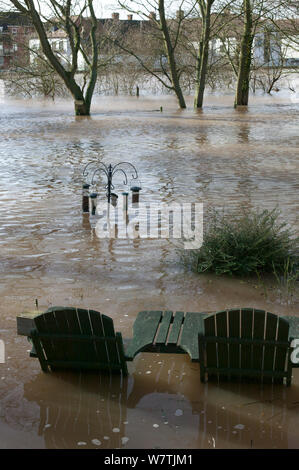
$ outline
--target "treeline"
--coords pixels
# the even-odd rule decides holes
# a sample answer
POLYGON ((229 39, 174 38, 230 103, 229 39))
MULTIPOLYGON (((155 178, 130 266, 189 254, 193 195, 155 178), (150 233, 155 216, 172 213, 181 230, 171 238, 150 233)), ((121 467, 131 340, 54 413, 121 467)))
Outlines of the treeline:
POLYGON ((185 95, 187 89, 194 89, 194 108, 201 108, 204 103, 204 93, 207 85, 216 88, 225 83, 235 85, 235 106, 247 106, 251 82, 257 87, 259 79, 263 84, 265 91, 271 92, 276 82, 284 74, 284 51, 281 44, 294 43, 298 37, 297 19, 293 1, 275 0, 181 0, 180 7, 176 12, 172 10, 173 2, 164 0, 119 0, 119 8, 129 14, 127 20, 120 20, 116 13, 111 19, 100 20, 95 16, 95 0, 49 0, 47 10, 43 13, 43 2, 39 0, 9 0, 12 8, 28 16, 35 28, 40 47, 28 50, 31 57, 28 67, 16 67, 20 76, 11 80, 15 86, 29 95, 40 86, 41 93, 53 97, 67 90, 74 97, 76 115, 90 115, 92 98, 98 83, 110 77, 112 81, 118 79, 119 74, 127 74, 128 89, 132 90, 139 76, 153 77, 169 92, 175 94, 180 108, 186 108, 185 95), (51 40, 55 35, 55 31, 60 31, 67 40, 68 51, 54 49, 51 40), (254 37, 258 40, 258 59, 253 55, 254 37), (28 90, 27 82, 31 84, 28 90))

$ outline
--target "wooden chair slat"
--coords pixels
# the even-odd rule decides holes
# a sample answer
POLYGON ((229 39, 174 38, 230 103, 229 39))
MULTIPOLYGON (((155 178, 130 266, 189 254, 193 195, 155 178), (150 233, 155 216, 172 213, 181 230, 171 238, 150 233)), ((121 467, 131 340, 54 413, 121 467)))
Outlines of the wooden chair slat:
MULTIPOLYGON (((103 315, 99 316, 98 312, 91 310, 89 312, 92 330, 94 335, 103 336, 104 336, 104 330, 102 320, 103 315)), ((107 361, 107 363, 109 359, 108 357, 108 353, 106 345, 107 344, 103 341, 104 342, 98 342, 95 344, 95 348, 97 355, 98 359, 102 358, 103 361, 107 361)))
MULTIPOLYGON (((209 368, 209 367, 216 368, 218 367, 218 365, 217 344, 209 343, 206 346, 206 367, 209 368)), ((211 336, 216 336, 215 316, 214 315, 211 317, 209 317, 204 320, 205 330, 206 335, 211 336)), ((208 378, 213 380, 216 377, 212 374, 208 374, 208 378)))
POLYGON ((168 338, 168 344, 177 344, 179 337, 182 325, 184 318, 184 312, 178 311, 175 314, 174 319, 172 324, 172 328, 168 338))
MULTIPOLYGON (((218 361, 218 368, 227 368, 230 366, 229 361, 229 348, 228 343, 222 342, 224 343, 217 343, 218 361)), ((216 320, 216 325, 217 337, 222 337, 227 338, 228 334, 227 316, 227 312, 225 311, 219 313, 215 316, 216 320)), ((225 380, 228 376, 223 376, 218 378, 221 380, 225 380)))
POLYGON ((161 324, 160 322, 160 326, 156 339, 156 344, 165 344, 168 334, 173 313, 172 311, 165 311, 163 314, 161 324))
MULTIPOLYGON (((229 336, 230 338, 234 337, 235 338, 240 338, 240 309, 233 309, 228 311, 229 336)), ((229 363, 231 368, 236 369, 240 368, 240 345, 229 345, 229 363)))
MULTIPOLYGON (((267 313, 266 319, 266 323, 265 340, 275 340, 277 332, 277 320, 278 320, 277 316, 271 313, 267 313)), ((263 369, 267 371, 268 370, 274 370, 274 363, 275 353, 276 347, 271 345, 265 345, 264 350, 264 358, 263 369)), ((272 380, 266 378, 264 381, 265 383, 272 382, 272 380)))
MULTIPOLYGON (((265 321, 266 315, 265 311, 258 310, 254 310, 254 318, 253 333, 253 337, 257 339, 264 339, 265 321)), ((264 347, 261 345, 253 345, 253 368, 261 371, 261 376, 262 378, 263 360, 263 355, 264 347)))
MULTIPOLYGON (((78 348, 77 355, 79 361, 79 356, 80 354, 80 359, 87 362, 93 362, 97 359, 96 357, 94 343, 91 341, 80 345, 80 348, 78 348)), ((78 307, 77 312, 78 319, 80 326, 81 334, 86 335, 92 335, 92 330, 88 310, 84 309, 79 309, 78 307)))
MULTIPOLYGON (((253 339, 253 309, 241 309, 241 339, 253 339)), ((241 346, 241 369, 252 369, 252 344, 245 344, 241 346)))
MULTIPOLYGON (((41 332, 49 331, 50 332, 55 332, 57 329, 57 325, 55 316, 54 312, 47 312, 46 314, 37 316, 34 321, 37 326, 41 332)), ((43 347, 46 357, 46 358, 51 357, 55 358, 59 358, 59 356, 51 339, 46 339, 44 343, 43 342, 43 347)))
MULTIPOLYGON (((72 358, 71 350, 72 348, 71 341, 67 340, 67 341, 64 345, 61 341, 56 341, 53 336, 51 341, 53 349, 55 350, 55 357, 59 358, 62 360, 67 360, 72 358)), ((56 327, 56 331, 64 333, 69 333, 69 326, 67 320, 67 311, 61 310, 57 316, 55 312, 51 314, 55 316, 56 327)), ((53 328, 51 328, 51 332, 53 335, 53 328)))
MULTIPOLYGON (((276 348, 276 351, 274 365, 274 370, 277 371, 287 370, 289 369, 288 358, 288 349, 287 347, 285 348, 276 348)), ((277 337, 277 341, 288 341, 289 335, 289 324, 286 320, 279 318, 278 317, 277 337)), ((282 381, 275 380, 276 384, 277 382, 281 383, 282 381)))
MULTIPOLYGON (((115 362, 115 364, 120 362, 120 357, 116 342, 107 342, 106 340, 106 347, 108 355, 109 361, 110 362, 114 364, 115 362)), ((109 317, 105 315, 102 315, 102 322, 105 335, 106 336, 110 337, 115 335, 113 320, 109 317)))
MULTIPOLYGON (((58 310, 56 307, 53 311, 58 319, 59 315, 60 317, 60 312, 63 312, 63 316, 67 319, 68 329, 68 334, 73 335, 81 335, 82 333, 77 313, 77 309, 73 308, 62 308, 58 310)), ((67 356, 71 362, 73 360, 75 361, 80 358, 80 349, 81 345, 80 342, 74 339, 69 341, 64 345, 67 350, 67 356)), ((65 330, 59 330, 59 332, 63 332, 65 330)))

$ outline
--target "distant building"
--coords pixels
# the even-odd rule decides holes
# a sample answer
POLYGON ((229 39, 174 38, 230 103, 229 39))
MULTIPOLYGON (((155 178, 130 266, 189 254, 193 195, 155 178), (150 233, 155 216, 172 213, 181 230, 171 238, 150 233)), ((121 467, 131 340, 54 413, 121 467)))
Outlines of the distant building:
MULTIPOLYGON (((47 35, 48 41, 53 51, 59 59, 60 61, 66 68, 71 65, 72 54, 70 44, 66 32, 60 29, 50 31, 47 35)), ((42 52, 39 38, 34 36, 29 39, 30 63, 34 62, 42 52)), ((79 50, 78 57, 78 70, 80 71, 84 70, 85 63, 82 55, 79 50)))
POLYGON ((29 36, 33 33, 34 29, 30 21, 26 16, 16 12, 9 13, 5 12, 0 13, 0 70, 7 70, 11 68, 16 67, 19 65, 24 65, 29 62, 28 41, 29 36))
MULTIPOLYGON (((140 30, 144 21, 136 20, 132 20, 132 15, 128 15, 126 20, 119 20, 119 13, 112 13, 112 17, 105 19, 98 19, 98 29, 97 33, 99 37, 109 31, 110 37, 124 35, 130 30, 140 30)), ((70 44, 67 33, 62 29, 51 24, 47 33, 47 37, 52 49, 61 62, 66 67, 71 66, 72 60, 72 53, 70 44)), ((30 61, 32 64, 38 55, 42 53, 41 49, 40 40, 36 34, 29 39, 30 61)), ((81 28, 82 37, 84 43, 88 45, 90 26, 91 28, 91 20, 87 18, 72 17, 74 21, 78 22, 81 28)), ((86 63, 80 50, 78 53, 78 71, 85 71, 86 63)), ((109 54, 109 45, 101 45, 99 52, 109 54)))
MULTIPOLYGON (((98 19, 99 61, 112 54, 111 41, 101 41, 107 35, 121 41, 127 34, 131 43, 130 47, 137 48, 139 57, 153 57, 153 67, 158 70, 167 67, 167 60, 164 53, 161 41, 154 42, 155 35, 145 34, 150 31, 156 18, 155 13, 149 13, 147 20, 134 20, 132 14, 127 15, 127 19, 120 19, 118 13, 112 13, 112 17, 98 19)), ((286 67, 299 66, 299 38, 298 34, 299 26, 298 18, 279 20, 277 29, 273 24, 263 19, 259 23, 253 44, 253 58, 257 66, 271 66, 282 65, 286 67)), ((33 62, 37 56, 43 54, 38 36, 28 18, 20 13, 0 13, 0 70, 4 70, 33 62)), ((218 24, 225 27, 219 28, 219 37, 212 37, 210 44, 210 63, 217 61, 228 52, 232 57, 238 53, 241 38, 243 31, 243 24, 241 18, 233 17, 229 12, 222 15, 216 15, 216 28, 218 24)), ((68 37, 65 31, 53 20, 46 25, 48 40, 57 57, 66 68, 72 64, 72 53, 68 37)), ((183 10, 178 10, 175 18, 167 20, 171 22, 182 21, 181 27, 194 50, 198 50, 201 25, 201 20, 197 18, 185 18, 183 10)), ((75 16, 71 18, 80 26, 83 43, 88 47, 91 22, 90 18, 79 17, 75 16)), ((113 64, 136 62, 129 54, 119 49, 111 60, 113 64)), ((178 60, 187 65, 193 60, 183 47, 178 60)), ((78 56, 78 70, 82 72, 87 65, 80 50, 78 56)), ((298 2, 293 2, 295 10, 298 6, 298 2)))

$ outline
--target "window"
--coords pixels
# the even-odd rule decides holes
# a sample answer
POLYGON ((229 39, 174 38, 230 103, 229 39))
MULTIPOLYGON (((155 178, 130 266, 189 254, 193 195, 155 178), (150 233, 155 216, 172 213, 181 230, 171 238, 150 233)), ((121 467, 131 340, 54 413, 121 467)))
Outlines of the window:
POLYGON ((0 66, 1 68, 4 64, 4 57, 1 57, 0 55, 0 66))
POLYGON ((12 34, 17 34, 18 30, 17 28, 12 28, 12 34))
POLYGON ((3 32, 3 26, 0 26, 0 33, 3 32))
POLYGON ((35 42, 31 41, 29 43, 29 47, 33 50, 37 50, 35 51, 39 50, 40 46, 39 42, 35 42))
POLYGON ((13 52, 16 52, 18 49, 18 45, 15 43, 13 43, 13 52))
POLYGON ((0 44, 0 55, 3 55, 3 44, 0 44))
POLYGON ((64 50, 64 45, 63 41, 60 41, 59 44, 59 50, 62 51, 64 50))

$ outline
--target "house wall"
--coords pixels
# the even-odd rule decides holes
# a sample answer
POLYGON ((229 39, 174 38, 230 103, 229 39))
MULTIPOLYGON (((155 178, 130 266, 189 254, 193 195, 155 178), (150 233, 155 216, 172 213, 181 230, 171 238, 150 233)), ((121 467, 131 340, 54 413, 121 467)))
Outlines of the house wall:
POLYGON ((29 56, 28 47, 27 49, 28 39, 29 35, 33 33, 33 27, 29 26, 19 25, 10 25, 0 21, 0 70, 7 70, 13 67, 17 67, 23 65, 28 62, 29 56))
POLYGON ((298 59, 299 61, 299 45, 298 47, 299 40, 295 38, 291 37, 290 38, 284 39, 281 41, 281 45, 283 56, 287 59, 298 59))
MULTIPOLYGON (((60 36, 48 38, 49 43, 52 49, 60 60, 62 64, 66 67, 71 65, 72 55, 69 41, 67 38, 63 38, 60 36)), ((37 56, 42 53, 40 46, 40 40, 37 38, 33 38, 29 40, 30 58, 30 63, 33 63, 37 56)), ((82 54, 79 50, 78 57, 78 70, 83 71, 85 67, 85 62, 82 54)))

